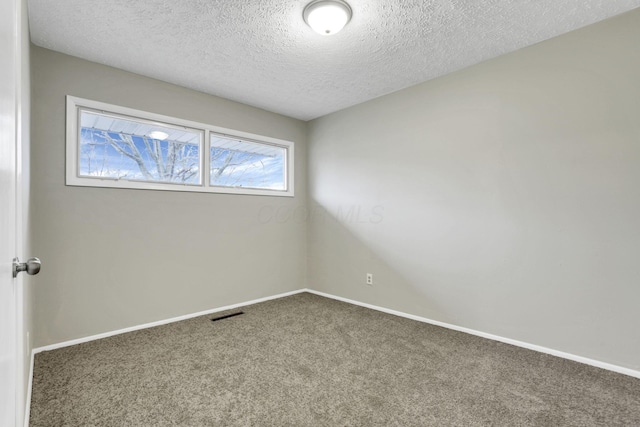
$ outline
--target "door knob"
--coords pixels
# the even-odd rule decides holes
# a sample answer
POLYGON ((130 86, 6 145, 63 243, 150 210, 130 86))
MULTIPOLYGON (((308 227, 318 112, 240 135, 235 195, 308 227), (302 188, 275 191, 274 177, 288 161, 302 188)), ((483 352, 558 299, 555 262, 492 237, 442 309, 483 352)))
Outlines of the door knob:
POLYGON ((33 275, 38 274, 41 268, 41 262, 38 258, 34 257, 30 258, 24 263, 20 263, 19 258, 15 257, 13 261, 13 278, 17 277, 18 273, 21 272, 26 271, 28 275, 33 275))

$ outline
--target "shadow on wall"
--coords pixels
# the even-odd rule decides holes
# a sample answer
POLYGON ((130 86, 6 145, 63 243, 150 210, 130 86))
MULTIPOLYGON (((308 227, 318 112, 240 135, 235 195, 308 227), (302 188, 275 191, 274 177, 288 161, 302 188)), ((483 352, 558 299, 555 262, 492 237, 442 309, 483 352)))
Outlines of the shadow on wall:
POLYGON ((438 301, 439 295, 429 292, 435 286, 425 286, 424 281, 429 282, 429 278, 417 280, 400 273, 403 267, 402 262, 412 261, 401 253, 392 253, 371 239, 367 240, 365 236, 378 234, 384 227, 389 214, 384 205, 368 205, 344 204, 331 207, 324 206, 316 202, 307 207, 281 207, 264 204, 258 212, 258 221, 263 224, 276 223, 307 223, 309 232, 309 259, 314 260, 309 266, 309 288, 358 301, 439 319, 455 324, 457 319, 438 301), (366 285, 366 273, 373 274, 373 285, 366 285), (393 288, 393 297, 388 295, 389 288, 393 288), (402 301, 413 301, 409 307, 402 301), (346 258, 351 262, 345 263, 346 258))
POLYGON ((633 12, 315 120, 309 124, 309 198, 336 221, 311 219, 308 237, 313 286, 317 289, 481 331, 638 369, 637 313, 640 241, 640 217, 638 115, 640 57, 632 40, 637 40, 640 14, 633 12), (378 204, 384 206, 384 218, 377 224, 339 219, 352 205, 363 207, 365 213, 378 204), (374 293, 364 291, 363 275, 375 262, 380 262, 378 276, 374 293))

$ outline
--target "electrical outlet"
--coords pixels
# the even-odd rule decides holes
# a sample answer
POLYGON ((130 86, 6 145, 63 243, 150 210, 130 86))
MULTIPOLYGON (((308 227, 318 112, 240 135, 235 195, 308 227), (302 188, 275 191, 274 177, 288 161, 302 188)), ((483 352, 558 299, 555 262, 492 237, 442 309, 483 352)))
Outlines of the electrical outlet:
POLYGON ((366 278, 366 284, 369 285, 373 285, 373 274, 369 273, 367 273, 366 278))

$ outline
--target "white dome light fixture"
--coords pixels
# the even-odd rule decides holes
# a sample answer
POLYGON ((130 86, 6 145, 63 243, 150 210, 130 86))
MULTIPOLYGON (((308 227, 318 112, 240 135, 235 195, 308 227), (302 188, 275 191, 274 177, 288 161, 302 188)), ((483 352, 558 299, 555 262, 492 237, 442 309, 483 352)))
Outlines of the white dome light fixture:
POLYGON ((306 23, 317 33, 323 35, 332 35, 338 33, 349 21, 352 15, 352 11, 349 5, 344 0, 315 0, 308 4, 303 11, 303 16, 306 23))

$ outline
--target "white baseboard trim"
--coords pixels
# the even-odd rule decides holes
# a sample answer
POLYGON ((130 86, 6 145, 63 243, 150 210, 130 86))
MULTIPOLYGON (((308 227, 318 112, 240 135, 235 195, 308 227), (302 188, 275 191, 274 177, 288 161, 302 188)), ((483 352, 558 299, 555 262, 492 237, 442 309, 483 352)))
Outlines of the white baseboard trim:
POLYGON ((30 364, 28 384, 26 400, 25 405, 25 411, 24 424, 23 422, 24 427, 29 427, 30 410, 32 393, 33 381, 34 363, 35 353, 32 349, 30 359, 30 364))
POLYGON ((491 334, 475 330, 406 313, 357 301, 310 289, 305 289, 306 292, 348 303, 382 312, 426 323, 469 334, 512 345, 547 354, 589 365, 640 379, 640 371, 635 370, 588 358, 520 341, 491 334))
POLYGON ((297 290, 244 302, 180 316, 148 323, 125 328, 62 342, 44 346, 33 349, 32 353, 36 354, 45 351, 49 351, 113 336, 134 331, 163 325, 214 313, 233 309, 293 295, 307 291, 306 288, 297 290))
POLYGON ((44 346, 32 349, 31 362, 26 403, 24 427, 29 427, 30 408, 32 393, 35 354, 109 337, 116 335, 176 322, 192 318, 285 297, 305 292, 390 314, 402 317, 493 340, 566 359, 604 369, 640 379, 640 371, 548 348, 467 328, 406 313, 314 290, 305 288, 280 294, 203 311, 108 332, 44 346))
POLYGON ((24 427, 29 427, 30 410, 32 394, 34 366, 35 354, 46 351, 48 351, 88 342, 116 335, 185 320, 196 317, 237 308, 302 293, 307 291, 306 288, 244 302, 221 307, 171 318, 121 329, 76 339, 53 344, 32 349, 31 353, 30 366, 26 403, 24 427))

